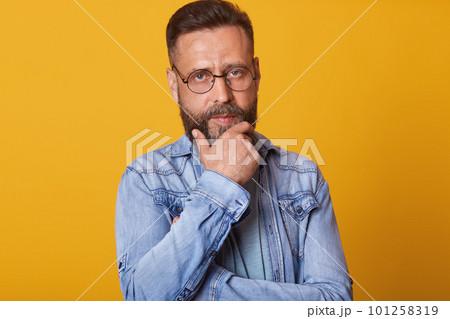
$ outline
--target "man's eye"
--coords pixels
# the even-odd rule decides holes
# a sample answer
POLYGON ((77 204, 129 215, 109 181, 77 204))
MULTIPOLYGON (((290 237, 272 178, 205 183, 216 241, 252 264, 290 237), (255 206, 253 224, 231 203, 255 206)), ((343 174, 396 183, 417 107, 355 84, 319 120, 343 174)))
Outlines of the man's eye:
POLYGON ((211 77, 207 72, 197 72, 191 75, 191 79, 195 81, 196 82, 202 82, 207 81, 207 79, 211 77))
POLYGON ((237 77, 241 75, 242 75, 242 71, 238 69, 236 70, 232 70, 229 72, 229 76, 233 77, 237 77))

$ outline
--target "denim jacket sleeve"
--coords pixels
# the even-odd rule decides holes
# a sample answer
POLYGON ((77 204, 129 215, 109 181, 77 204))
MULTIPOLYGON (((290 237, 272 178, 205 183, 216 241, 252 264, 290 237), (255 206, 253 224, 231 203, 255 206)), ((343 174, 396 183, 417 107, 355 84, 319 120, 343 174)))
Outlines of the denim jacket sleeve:
POLYGON ((246 190, 221 174, 206 169, 193 187, 186 199, 184 210, 179 220, 172 225, 166 208, 156 203, 153 199, 154 194, 147 185, 140 172, 128 166, 122 177, 118 190, 116 209, 116 245, 121 289, 125 300, 189 300, 194 296, 202 284, 208 267, 227 236, 233 223, 237 222, 248 206, 250 196, 246 190))
POLYGON ((204 284, 196 296, 197 300, 353 300, 352 281, 349 275, 329 192, 328 184, 325 180, 317 194, 317 199, 319 203, 319 208, 315 209, 311 214, 306 231, 305 248, 303 264, 303 274, 297 283, 276 282, 264 280, 254 280, 242 278, 213 263, 208 270, 204 284))

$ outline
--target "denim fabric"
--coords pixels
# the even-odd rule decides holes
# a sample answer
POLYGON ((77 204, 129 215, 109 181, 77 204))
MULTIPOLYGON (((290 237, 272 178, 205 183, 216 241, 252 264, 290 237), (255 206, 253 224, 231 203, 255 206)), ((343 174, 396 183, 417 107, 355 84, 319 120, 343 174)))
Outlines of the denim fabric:
POLYGON ((262 158, 259 174, 259 209, 268 245, 271 278, 267 280, 257 280, 241 278, 217 264, 215 258, 231 229, 249 214, 250 194, 241 186, 224 176, 212 170, 205 170, 199 159, 198 151, 185 135, 175 142, 157 150, 140 156, 127 167, 119 184, 116 209, 116 236, 117 262, 121 288, 125 300, 353 300, 352 281, 349 276, 327 183, 317 165, 312 161, 298 154, 285 151, 273 145, 259 133, 254 132, 259 142, 255 145, 262 158), (174 225, 171 221, 177 216, 181 217, 174 225))

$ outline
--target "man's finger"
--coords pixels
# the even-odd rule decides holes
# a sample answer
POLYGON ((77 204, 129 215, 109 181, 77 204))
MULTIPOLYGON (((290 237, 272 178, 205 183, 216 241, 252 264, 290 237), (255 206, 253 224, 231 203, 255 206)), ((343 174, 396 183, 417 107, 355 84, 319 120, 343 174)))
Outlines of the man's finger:
POLYGON ((173 219, 172 224, 173 224, 177 222, 180 217, 177 216, 173 219))
POLYGON ((210 147, 210 145, 204 134, 199 130, 197 129, 193 129, 192 132, 192 134, 196 143, 198 149, 201 151, 201 147, 206 146, 210 147))

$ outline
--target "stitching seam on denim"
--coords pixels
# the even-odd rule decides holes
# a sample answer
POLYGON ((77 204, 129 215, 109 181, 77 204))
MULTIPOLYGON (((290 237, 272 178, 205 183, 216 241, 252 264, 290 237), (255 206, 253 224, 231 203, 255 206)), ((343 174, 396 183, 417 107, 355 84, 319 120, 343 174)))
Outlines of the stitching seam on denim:
POLYGON ((214 257, 210 255, 212 251, 217 251, 216 246, 217 248, 218 244, 225 236, 227 225, 226 227, 227 221, 222 218, 222 222, 216 236, 215 237, 203 258, 199 266, 196 270, 188 280, 184 286, 185 288, 189 287, 188 290, 195 291, 195 282, 200 282, 202 277, 199 275, 203 274, 207 271, 201 271, 202 267, 207 269, 211 262, 214 257), (199 279, 200 276, 200 281, 199 279))
POLYGON ((212 301, 216 301, 216 299, 218 296, 218 291, 219 287, 218 286, 220 282, 226 273, 226 271, 225 269, 221 269, 215 280, 213 284, 212 295, 212 301))

